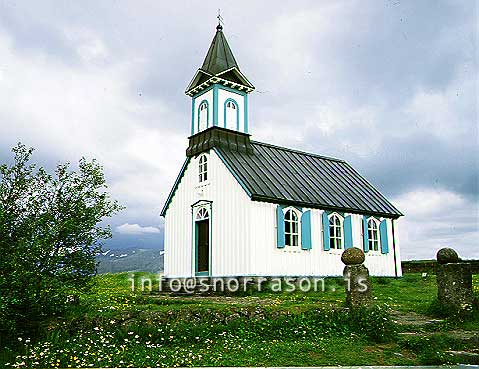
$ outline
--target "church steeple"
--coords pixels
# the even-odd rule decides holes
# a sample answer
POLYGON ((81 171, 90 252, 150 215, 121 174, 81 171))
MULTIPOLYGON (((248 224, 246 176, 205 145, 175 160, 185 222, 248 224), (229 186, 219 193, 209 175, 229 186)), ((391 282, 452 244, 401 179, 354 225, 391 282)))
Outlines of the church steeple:
POLYGON ((218 24, 216 33, 211 44, 205 59, 201 68, 201 70, 205 71, 214 75, 222 72, 226 70, 234 67, 239 68, 233 54, 222 31, 223 28, 221 24, 218 24))
POLYGON ((248 133, 248 111, 247 94, 253 91, 254 87, 242 73, 224 35, 222 25, 218 24, 216 32, 203 63, 196 73, 185 92, 188 96, 192 96, 192 120, 191 135, 195 134, 213 126, 217 126, 245 133, 248 133))

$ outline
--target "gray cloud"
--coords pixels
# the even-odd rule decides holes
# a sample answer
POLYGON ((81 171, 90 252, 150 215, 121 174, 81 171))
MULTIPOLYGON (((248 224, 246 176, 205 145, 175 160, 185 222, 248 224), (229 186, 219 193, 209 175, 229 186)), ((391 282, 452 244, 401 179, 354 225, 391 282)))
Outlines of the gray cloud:
MULTIPOLYGON (((467 256, 478 255, 472 240, 477 238, 478 191, 477 68, 476 14, 473 2, 408 2, 395 0, 382 2, 366 1, 320 2, 315 1, 273 2, 221 2, 226 35, 242 70, 258 88, 250 100, 250 119, 253 138, 346 159, 399 205, 407 215, 401 223, 403 255, 407 257, 432 257, 437 246, 451 243, 467 256), (431 211, 425 213, 417 210, 418 200, 431 211), (446 205, 451 198, 455 201, 453 210, 446 205)), ((214 32, 218 2, 203 2, 201 6, 188 2, 82 2, 76 3, 3 1, 0 7, 0 119, 0 156, 8 158, 8 148, 20 140, 37 148, 36 159, 49 167, 60 161, 76 161, 80 156, 96 157, 103 163, 113 195, 127 206, 127 210, 112 220, 113 228, 127 223, 161 228, 160 209, 183 161, 189 132, 190 104, 183 91, 204 57, 214 32)), ((116 233, 112 243, 125 244, 135 241, 133 236, 116 233)), ((144 244, 162 245, 162 234, 149 234, 144 244)))

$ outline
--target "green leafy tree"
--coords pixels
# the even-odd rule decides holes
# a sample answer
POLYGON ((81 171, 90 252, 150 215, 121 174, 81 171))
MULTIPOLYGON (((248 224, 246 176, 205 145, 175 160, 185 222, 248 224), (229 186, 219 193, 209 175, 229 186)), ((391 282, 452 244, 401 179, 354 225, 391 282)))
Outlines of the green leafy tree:
POLYGON ((65 311, 68 306, 75 303, 75 295, 91 286, 92 277, 96 271, 95 255, 101 250, 102 241, 111 237, 111 230, 101 221, 122 209, 120 205, 109 196, 102 167, 95 161, 80 160, 76 172, 70 169, 70 163, 58 164, 54 174, 49 174, 45 169, 29 162, 34 149, 29 149, 20 143, 12 149, 14 157, 12 165, 4 164, 0 166, 0 341, 17 334, 34 334, 42 321, 65 311))

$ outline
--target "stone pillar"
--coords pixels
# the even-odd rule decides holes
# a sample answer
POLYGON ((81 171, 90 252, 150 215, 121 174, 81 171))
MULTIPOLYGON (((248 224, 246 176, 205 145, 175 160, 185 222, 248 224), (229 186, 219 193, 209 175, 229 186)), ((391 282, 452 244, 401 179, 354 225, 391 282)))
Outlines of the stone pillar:
POLYGON ((352 247, 344 251, 341 257, 342 262, 346 265, 343 272, 343 276, 345 280, 346 300, 346 305, 353 308, 365 306, 369 305, 372 301, 372 288, 367 267, 363 265, 365 258, 364 252, 358 248, 352 247))
POLYGON ((438 264, 437 271, 438 301, 444 307, 449 310, 451 309, 457 311, 466 310, 473 307, 474 299, 472 285, 472 273, 471 264, 460 260, 456 251, 450 248, 443 248, 438 251, 436 256, 438 264))

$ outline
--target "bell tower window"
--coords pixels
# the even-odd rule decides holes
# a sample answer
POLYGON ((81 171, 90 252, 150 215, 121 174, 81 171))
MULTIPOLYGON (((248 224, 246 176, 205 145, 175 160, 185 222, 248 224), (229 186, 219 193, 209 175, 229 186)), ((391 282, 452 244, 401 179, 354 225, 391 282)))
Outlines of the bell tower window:
POLYGON ((224 120, 225 128, 232 130, 239 130, 239 113, 238 106, 237 102, 232 99, 228 99, 225 101, 224 112, 225 110, 225 115, 224 120))
POLYGON ((198 132, 206 129, 209 125, 209 109, 208 102, 205 100, 200 103, 200 104, 198 108, 198 132))

